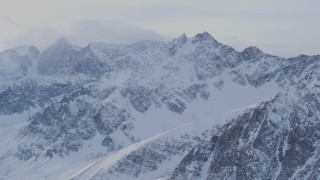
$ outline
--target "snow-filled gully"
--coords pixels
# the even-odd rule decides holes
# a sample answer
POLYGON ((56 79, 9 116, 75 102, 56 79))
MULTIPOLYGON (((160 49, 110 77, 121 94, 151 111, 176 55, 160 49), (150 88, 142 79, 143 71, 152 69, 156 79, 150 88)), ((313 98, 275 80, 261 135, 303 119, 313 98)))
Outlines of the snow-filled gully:
POLYGON ((194 122, 190 122, 174 128, 173 128, 145 139, 130 145, 116 152, 103 156, 79 169, 78 169, 71 173, 63 179, 72 179, 76 180, 87 179, 91 179, 98 175, 101 172, 108 169, 109 168, 120 160, 124 158, 130 154, 132 152, 139 149, 140 148, 156 139, 161 137, 169 133, 182 128, 190 125, 194 122))

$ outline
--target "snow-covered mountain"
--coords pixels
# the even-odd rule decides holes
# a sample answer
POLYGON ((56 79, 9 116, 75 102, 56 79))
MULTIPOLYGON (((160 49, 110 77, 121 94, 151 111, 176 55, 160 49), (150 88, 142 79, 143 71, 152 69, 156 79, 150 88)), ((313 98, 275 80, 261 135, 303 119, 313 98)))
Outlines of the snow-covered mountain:
POLYGON ((65 39, 59 40, 42 53, 33 46, 18 47, 0 53, 0 179, 127 179, 267 179, 318 179, 320 175, 320 70, 320 56, 300 56, 287 59, 267 54, 256 47, 249 47, 240 52, 215 40, 209 33, 205 32, 189 38, 184 34, 168 43, 156 41, 143 41, 128 45, 116 45, 101 43, 92 43, 84 48, 71 44, 65 39))

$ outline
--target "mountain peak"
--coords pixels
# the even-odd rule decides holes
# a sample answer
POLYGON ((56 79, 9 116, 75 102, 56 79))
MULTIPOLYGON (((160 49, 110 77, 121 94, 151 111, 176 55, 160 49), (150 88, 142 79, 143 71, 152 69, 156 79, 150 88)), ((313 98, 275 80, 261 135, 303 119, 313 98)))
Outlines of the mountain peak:
POLYGON ((81 49, 81 47, 78 47, 80 46, 70 44, 68 40, 65 38, 61 38, 59 39, 52 44, 47 50, 51 51, 54 50, 62 51, 63 52, 68 51, 72 49, 78 51, 82 50, 81 49))
POLYGON ((187 39, 186 34, 184 33, 182 34, 177 38, 173 40, 172 40, 171 44, 172 44, 179 47, 180 48, 186 43, 187 39))
POLYGON ((177 38, 171 41, 170 44, 169 54, 172 56, 175 55, 178 49, 183 47, 186 42, 187 42, 188 38, 187 38, 185 33, 184 33, 177 38))
POLYGON ((252 60, 257 58, 265 54, 264 53, 264 52, 258 48, 254 46, 252 46, 245 48, 241 53, 243 58, 245 59, 243 60, 252 60))
POLYGON ((212 36, 212 35, 205 31, 206 32, 196 34, 195 37, 197 39, 205 41, 208 40, 215 40, 212 36))
POLYGON ((193 39, 193 43, 198 42, 210 42, 217 43, 219 42, 215 40, 212 35, 205 31, 206 32, 196 34, 194 38, 193 39))
POLYGON ((40 55, 40 51, 34 46, 30 45, 27 45, 23 46, 19 46, 13 49, 21 56, 23 56, 38 57, 40 55))
POLYGON ((176 37, 177 41, 179 39, 186 39, 187 37, 186 38, 186 33, 182 33, 177 39, 176 37))
POLYGON ((57 44, 69 44, 69 41, 65 38, 61 38, 59 39, 54 43, 57 44))
POLYGON ((66 38, 61 38, 56 41, 54 43, 51 47, 55 47, 68 48, 72 47, 72 46, 66 38))

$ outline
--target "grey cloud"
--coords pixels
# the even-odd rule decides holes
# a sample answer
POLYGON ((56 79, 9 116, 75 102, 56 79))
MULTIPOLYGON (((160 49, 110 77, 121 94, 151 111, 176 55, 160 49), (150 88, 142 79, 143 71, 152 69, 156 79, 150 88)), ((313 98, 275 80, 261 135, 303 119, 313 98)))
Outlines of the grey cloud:
POLYGON ((132 43, 143 40, 161 40, 165 41, 168 39, 161 35, 151 30, 144 29, 142 28, 136 27, 132 25, 123 24, 115 22, 109 22, 87 21, 75 21, 66 26, 62 31, 66 38, 73 42, 77 44, 84 45, 88 44, 90 42, 103 42, 119 44, 125 44, 132 43))
POLYGON ((59 32, 51 28, 41 28, 37 27, 39 28, 32 28, 24 32, 18 36, 14 38, 4 40, 3 45, 4 43, 3 47, 10 48, 22 45, 34 45, 40 49, 42 50, 46 48, 52 43, 56 40, 64 36, 59 32))
POLYGON ((0 16, 0 21, 13 25, 17 25, 17 23, 15 21, 8 17, 4 16, 0 16))
POLYGON ((6 40, 4 43, 6 47, 13 47, 21 45, 34 45, 41 50, 46 48, 55 41, 60 38, 66 38, 72 43, 82 46, 86 46, 88 44, 92 42, 101 42, 117 44, 128 44, 143 40, 157 40, 166 41, 169 39, 157 33, 146 29, 140 28, 130 25, 113 22, 106 22, 92 21, 88 20, 86 21, 74 21, 69 23, 61 28, 32 28, 26 31, 17 37, 12 39, 6 40))

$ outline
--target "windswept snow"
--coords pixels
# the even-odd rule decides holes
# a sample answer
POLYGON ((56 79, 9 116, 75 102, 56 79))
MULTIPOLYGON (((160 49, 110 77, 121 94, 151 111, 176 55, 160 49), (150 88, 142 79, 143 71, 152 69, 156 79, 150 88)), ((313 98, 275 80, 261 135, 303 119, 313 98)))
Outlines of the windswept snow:
POLYGON ((94 179, 94 177, 99 175, 99 172, 106 171, 110 167, 123 158, 132 152, 140 148, 156 139, 176 130, 183 128, 192 124, 194 122, 190 122, 181 126, 168 130, 150 137, 144 140, 142 140, 136 143, 134 143, 116 152, 101 157, 82 168, 78 170, 77 170, 71 175, 66 177, 66 179, 75 179, 73 180, 80 179, 78 180, 85 179, 94 179))

